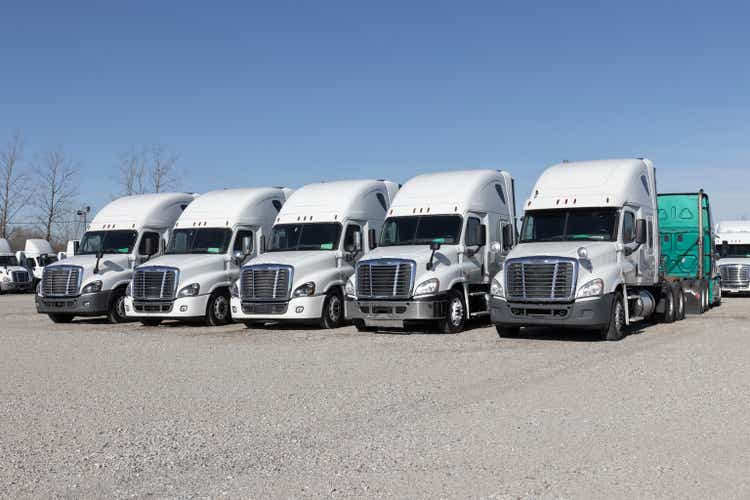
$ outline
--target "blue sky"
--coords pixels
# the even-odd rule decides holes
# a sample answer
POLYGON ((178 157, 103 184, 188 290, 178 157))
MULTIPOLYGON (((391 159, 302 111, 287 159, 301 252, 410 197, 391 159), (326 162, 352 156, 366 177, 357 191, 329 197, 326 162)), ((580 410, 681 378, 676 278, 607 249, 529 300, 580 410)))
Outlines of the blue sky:
POLYGON ((357 177, 388 178, 402 182, 417 173, 458 168, 503 168, 516 176, 519 205, 544 167, 562 160, 647 155, 656 162, 660 191, 708 190, 718 219, 750 215, 750 90, 750 8, 747 3, 638 2, 264 2, 143 2, 16 2, 3 5, 0 35, 0 141, 19 128, 25 136, 28 160, 36 153, 60 146, 81 163, 81 201, 100 207, 116 191, 117 154, 139 145, 160 143, 180 153, 185 176, 180 187, 193 192, 232 186, 283 185, 296 187, 308 182, 357 177))

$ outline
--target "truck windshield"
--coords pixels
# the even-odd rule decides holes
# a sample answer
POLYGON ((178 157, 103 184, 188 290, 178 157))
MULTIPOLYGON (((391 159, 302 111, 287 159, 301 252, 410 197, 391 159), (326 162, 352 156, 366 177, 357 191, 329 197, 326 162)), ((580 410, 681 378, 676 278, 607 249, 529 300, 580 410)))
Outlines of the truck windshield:
POLYGON ((750 244, 722 244, 717 246, 719 253, 722 258, 743 258, 750 257, 750 244))
POLYGON ((437 240, 442 244, 455 244, 459 243, 462 222, 462 218, 457 215, 425 215, 423 216, 409 216, 388 218, 385 222, 381 233, 380 246, 418 245, 427 244, 437 240))
POLYGON ((14 256, 0 256, 0 266, 19 266, 18 261, 16 257, 14 256))
POLYGON ((342 226, 338 223, 308 223, 304 224, 282 224, 274 226, 271 238, 271 243, 269 251, 333 250, 337 249, 342 226))
POLYGON ((525 213, 521 234, 520 242, 567 241, 615 241, 617 234, 617 210, 610 208, 602 209, 579 209, 563 210, 533 211, 525 213))
POLYGON ((169 244, 166 254, 224 254, 227 250, 233 232, 227 228, 191 228, 189 229, 179 229, 175 230, 169 244))
POLYGON ((137 235, 137 231, 127 230, 114 230, 112 231, 90 231, 85 233, 79 247, 77 254, 83 255, 90 254, 97 254, 101 248, 103 254, 129 254, 133 249, 137 235))

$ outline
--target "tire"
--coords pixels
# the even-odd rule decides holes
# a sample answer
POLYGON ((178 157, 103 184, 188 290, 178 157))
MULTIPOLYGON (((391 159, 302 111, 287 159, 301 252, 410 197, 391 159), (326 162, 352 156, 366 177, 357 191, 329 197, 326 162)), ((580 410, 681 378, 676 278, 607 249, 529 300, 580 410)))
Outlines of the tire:
POLYGON ((447 294, 448 298, 447 311, 447 317, 439 321, 438 328, 440 332, 448 334, 456 334, 464 330, 466 319, 466 308, 462 294, 455 290, 450 290, 447 294))
POLYGON ((125 288, 118 288, 113 293, 110 300, 107 316, 108 322, 112 324, 123 323, 129 321, 125 314, 124 304, 125 298, 125 288))
POLYGON ((665 294, 664 301, 664 311, 661 316, 661 322, 667 324, 673 323, 676 319, 676 312, 677 314, 676 305, 677 307, 676 300, 673 285, 668 285, 664 290, 665 294))
POLYGON ((679 283, 675 283, 673 288, 673 292, 675 297, 675 321, 683 320, 686 316, 686 312, 685 308, 686 302, 684 294, 682 287, 679 283))
POLYGON ((51 321, 55 323, 59 323, 62 324, 67 323, 71 323, 75 316, 71 314, 53 313, 48 314, 51 321))
POLYGON ((207 304, 205 319, 205 324, 209 326, 220 326, 225 325, 231 322, 231 315, 230 298, 228 292, 225 290, 216 290, 211 295, 207 304))
POLYGON ((619 341, 624 337, 625 333, 624 329, 625 323, 625 312, 623 298, 621 292, 617 292, 615 296, 611 310, 609 324, 602 330, 601 335, 602 340, 611 341, 619 341))
POLYGON ((720 282, 717 281, 714 286, 714 292, 715 298, 714 303, 714 307, 717 307, 721 305, 722 301, 722 295, 720 282))
POLYGON ((320 323, 321 328, 326 329, 332 329, 340 327, 343 321, 344 311, 344 307, 343 298, 341 292, 338 288, 332 288, 326 295, 323 305, 320 323))
POLYGON ((706 311, 710 310, 711 306, 710 297, 710 287, 708 282, 705 282, 704 288, 705 292, 704 297, 704 311, 706 311))
POLYGON ((503 327, 496 324, 496 329, 497 333, 500 338, 510 338, 517 337, 520 333, 520 327, 503 327))
POLYGON ((360 332, 374 332, 378 330, 374 327, 370 327, 366 326, 364 320, 358 319, 357 320, 353 320, 352 323, 359 333, 360 332))
POLYGON ((162 323, 162 319, 158 318, 144 318, 140 320, 140 323, 144 326, 150 327, 154 327, 158 326, 162 323))
POLYGON ((703 314, 707 311, 706 304, 706 294, 707 294, 705 285, 703 281, 699 281, 698 284, 699 301, 698 308, 698 314, 703 314))

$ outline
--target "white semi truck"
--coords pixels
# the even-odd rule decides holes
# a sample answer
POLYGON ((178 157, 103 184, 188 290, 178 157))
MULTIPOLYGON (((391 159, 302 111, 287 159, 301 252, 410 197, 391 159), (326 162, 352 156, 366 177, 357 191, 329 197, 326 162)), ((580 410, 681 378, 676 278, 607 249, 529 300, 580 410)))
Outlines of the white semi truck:
POLYGON ((467 319, 489 315, 490 279, 501 266, 505 255, 516 243, 514 178, 507 172, 487 169, 457 171, 422 175, 412 178, 399 191, 392 204, 382 230, 378 248, 357 263, 356 272, 347 283, 346 315, 360 331, 381 328, 416 328, 437 326, 439 330, 448 333, 461 332, 467 319))
POLYGON ((162 252, 170 236, 173 225, 183 211, 194 200, 194 195, 185 193, 158 193, 123 197, 111 202, 99 211, 89 226, 80 243, 75 255, 45 267, 36 296, 37 312, 47 314, 55 323, 68 323, 76 316, 106 316, 111 323, 126 321, 124 306, 125 292, 135 267, 162 252))
POLYGON ((23 263, 18 261, 18 256, 12 252, 9 242, 5 239, 0 239, 0 293, 13 292, 25 292, 33 289, 33 277, 27 268, 22 265, 23 263))
POLYGON ((738 221, 722 221, 718 223, 716 230, 716 244, 720 257, 718 264, 721 280, 721 289, 723 293, 750 293, 750 221, 738 221))
POLYGON ((291 196, 278 215, 265 254, 255 257, 242 268, 240 278, 233 287, 231 303, 233 320, 245 322, 248 327, 271 321, 293 321, 316 322, 326 329, 340 326, 344 318, 343 289, 357 261, 374 247, 386 213, 399 185, 380 180, 350 180, 310 184, 302 187, 291 196))
POLYGON ((241 266, 244 261, 260 253, 266 239, 270 236, 271 228, 291 190, 283 188, 246 188, 219 190, 205 193, 191 203, 176 222, 166 253, 136 268, 126 297, 125 308, 128 317, 139 319, 144 325, 155 326, 165 319, 188 320, 200 320, 212 326, 231 322, 230 305, 230 286, 239 276, 241 266))
POLYGON ((29 269, 33 276, 34 286, 34 290, 41 279, 43 274, 43 270, 46 265, 57 262, 58 258, 49 242, 44 239, 29 239, 25 241, 24 253, 25 261, 23 264, 29 269))
MULTIPOLYGON (((540 176, 524 206, 525 210, 519 243, 508 255, 503 267, 493 280, 491 316, 500 337, 517 335, 522 326, 548 326, 598 330, 604 340, 618 340, 623 337, 625 324, 660 314, 663 321, 670 322, 684 317, 688 295, 699 313, 708 308, 709 268, 692 280, 670 276, 664 270, 662 261, 680 254, 679 247, 662 248, 673 236, 694 252, 698 241, 704 246, 705 228, 709 226, 707 198, 703 193, 684 195, 665 195, 665 207, 671 202, 669 196, 696 200, 684 214, 694 226, 699 220, 704 230, 666 232, 660 236, 660 223, 673 225, 682 216, 660 208, 657 199, 656 176, 653 164, 649 159, 615 159, 564 163, 550 167, 540 176)), ((694 266, 699 260, 690 256, 694 266)))

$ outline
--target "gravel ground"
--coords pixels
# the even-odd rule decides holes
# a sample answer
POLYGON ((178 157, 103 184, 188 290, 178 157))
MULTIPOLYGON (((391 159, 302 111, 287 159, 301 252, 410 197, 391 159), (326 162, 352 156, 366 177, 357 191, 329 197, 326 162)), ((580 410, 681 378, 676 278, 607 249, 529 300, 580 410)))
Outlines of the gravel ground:
POLYGON ((0 297, 0 497, 33 497, 402 497, 557 498, 603 497, 746 498, 750 495, 750 373, 750 299, 734 298, 705 315, 671 325, 651 325, 617 343, 600 342, 581 334, 539 330, 525 331, 524 338, 499 340, 492 328, 482 325, 456 336, 429 334, 358 334, 351 326, 333 331, 275 328, 248 330, 242 325, 214 328, 166 325, 156 328, 88 321, 56 326, 34 311, 32 295, 0 297))

